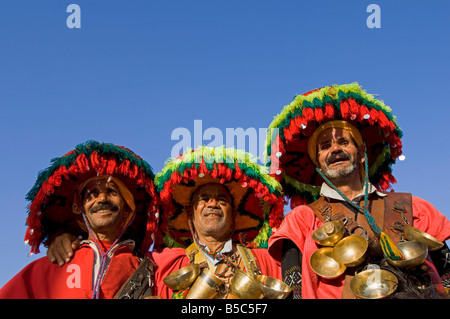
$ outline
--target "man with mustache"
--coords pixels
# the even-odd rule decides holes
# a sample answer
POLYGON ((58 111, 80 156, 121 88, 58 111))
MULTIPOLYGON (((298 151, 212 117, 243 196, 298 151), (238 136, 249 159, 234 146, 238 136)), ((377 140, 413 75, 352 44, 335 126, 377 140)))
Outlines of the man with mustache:
MULTIPOLYGON (((260 167, 251 161, 249 154, 233 149, 201 147, 195 150, 189 150, 174 159, 170 159, 155 179, 162 204, 162 216, 161 229, 163 234, 162 241, 155 241, 154 250, 152 256, 157 266, 155 274, 155 285, 160 296, 164 299, 176 298, 209 298, 224 299, 237 297, 230 294, 230 283, 239 268, 252 277, 259 273, 281 280, 281 267, 268 253, 266 248, 269 236, 280 225, 283 214, 283 200, 280 186, 274 179, 260 171, 260 167), (216 287, 216 292, 206 296, 203 291, 195 291, 195 297, 189 294, 192 286, 180 291, 175 291, 164 282, 164 278, 194 262, 209 270, 221 284, 216 287)), ((73 247, 69 236, 63 235, 56 239, 49 249, 50 253, 49 258, 53 257, 62 263, 70 259, 73 247)))
POLYGON ((281 182, 284 192, 290 199, 293 210, 287 214, 280 228, 270 239, 269 248, 271 255, 282 263, 283 279, 294 287, 294 298, 321 298, 325 299, 356 298, 349 286, 356 270, 348 266, 345 273, 332 279, 323 277, 310 266, 310 257, 322 246, 313 240, 312 234, 327 221, 345 220, 346 236, 352 233, 363 235, 362 229, 367 232, 369 246, 363 266, 371 262, 387 269, 386 262, 400 260, 405 258, 396 245, 405 227, 411 225, 441 241, 442 248, 430 252, 422 268, 402 269, 397 290, 391 297, 412 298, 430 298, 445 295, 442 282, 446 288, 450 287, 450 264, 448 247, 443 242, 450 238, 450 221, 428 202, 410 194, 387 192, 396 181, 392 174, 391 166, 402 153, 401 132, 391 111, 384 103, 363 91, 357 83, 328 86, 298 96, 275 117, 269 128, 278 129, 281 134, 267 142, 268 155, 271 162, 271 173, 281 182))
POLYGON ((201 147, 195 150, 185 152, 178 158, 169 160, 156 179, 164 213, 162 217, 163 246, 172 247, 164 249, 160 255, 155 255, 155 261, 163 278, 191 263, 200 264, 208 269, 218 281, 217 291, 207 296, 204 291, 196 291, 194 285, 182 291, 173 291, 169 286, 163 298, 234 298, 238 296, 230 294, 230 283, 238 269, 242 270, 252 277, 259 273, 281 279, 280 267, 269 255, 266 248, 268 238, 279 225, 283 216, 283 202, 279 184, 269 176, 262 173, 259 166, 251 162, 249 154, 233 149, 201 147))
POLYGON ((31 201, 27 221, 28 227, 24 241, 32 246, 31 253, 38 253, 41 242, 47 243, 60 234, 65 232, 80 236, 82 240, 77 252, 67 264, 54 265, 45 256, 29 264, 5 285, 0 291, 0 298, 59 299, 113 298, 117 292, 140 264, 140 259, 144 257, 157 234, 158 214, 156 210, 157 198, 153 182, 154 176, 149 165, 138 156, 126 148, 111 144, 89 141, 77 146, 74 150, 59 158, 52 160, 52 165, 39 174, 36 184, 28 194, 27 199, 31 201))

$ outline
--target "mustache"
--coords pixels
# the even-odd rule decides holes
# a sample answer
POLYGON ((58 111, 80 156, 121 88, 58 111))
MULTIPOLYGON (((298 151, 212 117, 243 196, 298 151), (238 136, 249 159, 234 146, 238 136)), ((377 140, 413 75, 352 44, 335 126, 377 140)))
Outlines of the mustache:
POLYGON ((326 161, 326 164, 329 165, 333 162, 338 158, 345 160, 351 160, 351 156, 342 151, 340 151, 336 153, 331 155, 326 161))
POLYGON ((100 203, 94 206, 89 209, 89 213, 93 214, 101 210, 108 210, 114 212, 120 211, 119 210, 119 206, 111 202, 106 202, 104 203, 100 203))

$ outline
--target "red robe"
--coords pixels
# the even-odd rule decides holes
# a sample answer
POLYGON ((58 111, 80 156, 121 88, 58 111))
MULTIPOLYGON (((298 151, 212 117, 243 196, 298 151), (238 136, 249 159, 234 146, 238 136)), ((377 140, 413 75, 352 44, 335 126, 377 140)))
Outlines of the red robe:
MULTIPOLYGON (((311 256, 319 247, 312 238, 312 233, 323 224, 315 215, 312 209, 307 206, 298 206, 284 217, 285 218, 280 227, 272 236, 269 240, 269 251, 272 256, 278 260, 281 260, 282 243, 284 239, 288 239, 292 240, 303 254, 302 263, 302 298, 307 299, 340 299, 344 283, 343 276, 333 280, 325 280, 316 275, 309 265, 309 261, 311 256)), ((423 199, 413 196, 412 199, 413 221, 413 226, 427 233, 441 241, 444 241, 450 238, 450 221, 432 205, 423 199)))
MULTIPOLYGON (((89 299, 93 297, 94 250, 85 242, 76 252, 72 260, 61 267, 50 262, 47 257, 43 257, 30 263, 7 283, 0 291, 0 299, 89 299)), ((100 298, 112 298, 118 290, 138 266, 139 262, 138 257, 134 256, 128 246, 120 246, 113 254, 101 285, 100 298)))
MULTIPOLYGON (((166 248, 160 253, 153 253, 152 256, 158 266, 158 268, 155 274, 155 280, 157 288, 157 294, 161 296, 164 299, 171 299, 172 297, 173 291, 163 283, 163 279, 171 273, 188 265, 189 260, 184 249, 180 248, 166 248)), ((252 252, 260 269, 261 273, 281 280, 281 267, 279 262, 278 262, 270 256, 267 249, 251 249, 252 252)))

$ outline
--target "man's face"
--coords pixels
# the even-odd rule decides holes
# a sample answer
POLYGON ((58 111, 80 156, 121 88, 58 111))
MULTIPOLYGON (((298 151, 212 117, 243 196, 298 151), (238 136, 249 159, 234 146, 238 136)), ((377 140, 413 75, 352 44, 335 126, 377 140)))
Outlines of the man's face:
POLYGON ((359 165, 364 161, 363 157, 359 155, 359 151, 350 134, 347 130, 340 128, 329 128, 320 133, 317 140, 317 162, 316 164, 328 178, 333 179, 350 176, 359 173, 359 165))
POLYGON ((102 234, 107 234, 113 241, 117 235, 118 236, 123 229, 125 221, 130 212, 125 204, 125 202, 116 184, 112 181, 108 182, 107 179, 92 180, 84 187, 82 195, 83 208, 91 228, 94 232, 102 234))
POLYGON ((231 195, 226 187, 220 184, 207 184, 198 188, 194 193, 192 197, 193 219, 193 223, 198 236, 201 239, 206 236, 213 237, 215 240, 220 241, 226 240, 232 230, 233 218, 233 201, 231 195))

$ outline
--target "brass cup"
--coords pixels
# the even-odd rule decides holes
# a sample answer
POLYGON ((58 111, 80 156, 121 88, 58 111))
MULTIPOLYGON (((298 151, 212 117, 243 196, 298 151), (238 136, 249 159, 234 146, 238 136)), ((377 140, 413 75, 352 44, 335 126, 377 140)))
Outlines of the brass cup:
POLYGON ((398 284, 398 280, 395 275, 390 272, 386 270, 380 269, 368 269, 356 274, 353 278, 350 283, 350 287, 355 296, 361 299, 377 299, 384 298, 388 296, 394 292, 397 288, 398 284))
POLYGON ((443 247, 444 243, 440 241, 432 236, 416 228, 409 225, 404 225, 404 233, 406 238, 410 241, 418 241, 427 244, 429 252, 430 251, 434 251, 439 249, 443 247))
POLYGON ((391 264, 400 268, 415 267, 421 265, 425 260, 428 254, 428 247, 425 243, 417 241, 405 241, 397 243, 397 246, 403 254, 405 258, 404 260, 394 260, 387 257, 387 261, 391 264))
POLYGON ((284 299, 291 293, 292 289, 291 287, 282 281, 272 277, 263 275, 255 275, 255 279, 260 285, 266 299, 284 299))
POLYGON ((367 239, 362 236, 358 235, 352 235, 343 239, 335 246, 333 250, 332 257, 338 262, 348 267, 354 267, 360 264, 364 261, 366 252, 368 248, 368 243, 367 239))
POLYGON ((201 270, 198 264, 191 264, 176 271, 170 274, 163 279, 163 282, 170 288, 174 290, 183 290, 187 288, 192 285, 192 284, 197 278, 200 274, 201 270))
POLYGON ((223 283, 223 281, 219 278, 207 268, 204 268, 202 272, 195 281, 189 290, 186 296, 186 299, 212 299, 218 294, 219 290, 223 283))
POLYGON ((313 240, 317 243, 323 246, 333 246, 342 239, 345 230, 344 226, 344 222, 340 220, 334 221, 329 221, 325 223, 315 231, 312 235, 313 240))
POLYGON ((258 282, 243 271, 239 269, 237 269, 230 283, 230 293, 233 298, 242 299, 262 299, 264 296, 262 289, 258 282))
POLYGON ((338 277, 342 275, 345 271, 347 267, 335 260, 332 256, 334 248, 330 247, 325 247, 319 249, 312 254, 310 258, 310 266, 317 275, 326 279, 333 279, 338 277))

